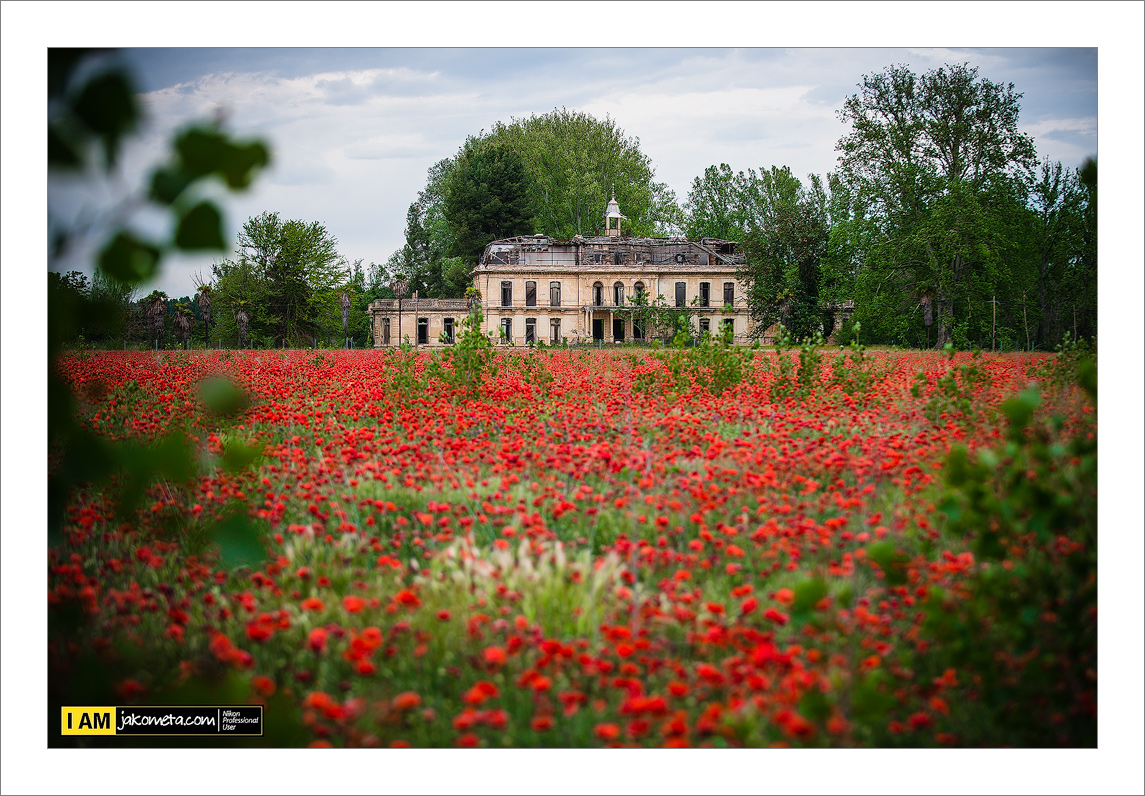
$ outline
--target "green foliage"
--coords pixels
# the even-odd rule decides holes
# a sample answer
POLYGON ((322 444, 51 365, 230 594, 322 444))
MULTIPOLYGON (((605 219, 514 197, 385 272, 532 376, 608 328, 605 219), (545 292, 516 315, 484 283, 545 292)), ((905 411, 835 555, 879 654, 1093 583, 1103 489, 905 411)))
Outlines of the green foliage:
POLYGON ((556 237, 603 234, 603 212, 613 193, 628 219, 624 229, 625 234, 644 236, 667 231, 677 220, 675 198, 667 186, 654 181, 654 170, 647 156, 641 151, 639 139, 627 136, 610 117, 600 120, 587 113, 562 109, 494 125, 489 137, 505 141, 520 154, 531 179, 530 194, 537 230, 556 237))
POLYGON ((820 265, 827 251, 829 232, 825 193, 819 179, 813 175, 808 189, 783 166, 758 173, 750 170, 747 176, 740 175, 741 213, 745 225, 743 249, 746 259, 737 276, 747 287, 751 315, 759 334, 781 319, 797 338, 807 337, 822 330, 823 320, 819 304, 820 265))
POLYGON ((893 66, 862 79, 859 92, 847 99, 839 118, 851 128, 838 144, 842 169, 832 188, 832 231, 828 258, 835 287, 852 283, 857 315, 873 340, 942 347, 950 341, 962 349, 1010 340, 1043 345, 1073 321, 1085 326, 1096 313, 1091 300, 1096 274, 1079 267, 1084 250, 1083 198, 1069 172, 1045 162, 1039 180, 1032 175, 1037 162, 1031 137, 1019 131, 1020 95, 1011 84, 992 83, 967 65, 949 65, 917 76, 907 66, 893 66))
POLYGON ((475 307, 461 322, 455 344, 440 350, 430 365, 432 375, 445 383, 452 389, 455 401, 478 395, 482 385, 497 372, 497 357, 492 343, 482 330, 483 314, 475 307))
POLYGON ((225 569, 231 570, 243 567, 256 568, 268 558, 266 547, 262 539, 263 534, 250 519, 240 512, 235 512, 213 525, 209 536, 218 547, 220 560, 225 569))
POLYGON ((946 463, 946 492, 940 508, 950 535, 967 539, 981 563, 965 599, 957 600, 936 591, 925 601, 926 630, 937 638, 927 665, 934 670, 968 667, 983 674, 973 696, 981 721, 966 726, 966 743, 991 743, 990 738, 1004 737, 1013 746, 1092 746, 1096 744, 1096 706, 1078 698, 1085 687, 1093 689, 1096 676, 1097 534, 1097 436, 1082 429, 1062 444, 1063 417, 1037 418, 1040 396, 1032 387, 1001 405, 1008 424, 1005 444, 971 454, 960 446, 951 451, 946 463))
MULTIPOLYGON (((944 375, 938 379, 928 395, 924 411, 927 418, 935 425, 943 425, 944 419, 956 415, 969 419, 976 415, 975 400, 977 392, 988 383, 989 376, 981 365, 982 352, 978 350, 972 351, 971 360, 956 368, 952 365, 956 353, 953 344, 948 343, 943 350, 950 363, 944 375)), ((929 387, 928 378, 920 371, 911 387, 911 395, 919 399, 929 387)))
POLYGON ((895 367, 894 359, 888 356, 880 367, 875 359, 867 355, 865 346, 859 342, 860 322, 857 321, 846 330, 850 332, 848 349, 840 351, 836 357, 833 366, 832 381, 847 395, 863 403, 874 399, 877 394, 876 388, 884 383, 895 367))
MULTIPOLYGON (((49 509, 48 542, 59 543, 64 508, 78 490, 109 484, 108 497, 124 517, 130 517, 152 488, 161 487, 168 495, 198 472, 184 430, 175 426, 161 439, 112 441, 93 433, 79 421, 80 400, 60 377, 55 364, 63 344, 86 331, 105 338, 128 334, 136 285, 157 275, 164 256, 170 251, 222 247, 220 215, 214 204, 198 199, 198 191, 210 177, 219 176, 230 190, 246 188, 269 159, 269 152, 261 141, 234 141, 216 125, 193 126, 177 134, 171 146, 170 163, 153 171, 148 199, 173 218, 175 232, 171 240, 149 240, 127 230, 127 218, 116 218, 100 251, 93 285, 71 275, 49 275, 48 312, 49 345, 48 428, 50 465, 48 476, 49 509)), ((124 139, 135 130, 140 117, 130 76, 113 62, 101 64, 91 51, 56 49, 49 50, 49 168, 53 171, 86 171, 92 144, 103 147, 105 171, 115 165, 124 139), (94 64, 98 67, 85 73, 81 67, 94 64)), ((170 303, 164 293, 155 290, 143 302, 151 330, 161 334, 170 303)), ((221 412, 242 410, 220 386, 205 385, 204 401, 221 412)), ((53 260, 77 233, 70 229, 54 229, 53 260)), ((175 316, 188 321, 187 306, 175 316)), ((122 388, 129 399, 130 384, 122 388)))
POLYGON ((1066 389, 1080 383, 1090 396, 1096 396, 1096 356, 1089 343, 1084 339, 1075 339, 1066 331, 1061 342, 1055 348, 1054 357, 1030 369, 1030 376, 1043 380, 1058 390, 1066 389))
MULTIPOLYGON (((652 357, 666 366, 669 376, 667 387, 681 394, 697 389, 704 389, 714 395, 720 395, 742 383, 752 370, 754 350, 733 344, 731 330, 727 328, 721 329, 717 337, 704 334, 696 345, 688 346, 691 341, 688 328, 683 326, 678 332, 670 349, 654 352, 652 357)), ((662 386, 659 379, 648 373, 641 373, 636 376, 636 387, 639 392, 650 392, 662 386)))
POLYGON ((800 347, 799 358, 799 365, 796 377, 799 395, 808 395, 822 383, 822 358, 821 349, 824 344, 823 336, 817 329, 812 336, 804 339, 800 347))
POLYGON ((93 144, 102 146, 105 168, 109 169, 116 164, 122 139, 134 130, 141 117, 132 78, 121 69, 105 67, 82 84, 76 84, 73 78, 80 64, 93 62, 94 51, 68 48, 52 48, 48 50, 49 92, 48 158, 51 169, 83 169, 89 159, 89 150, 93 144))
POLYGON ((776 344, 776 365, 769 387, 769 398, 774 403, 780 403, 789 397, 806 397, 822 389, 827 383, 822 370, 822 356, 821 349, 824 344, 822 334, 817 330, 809 337, 804 338, 799 345, 797 366, 790 353, 795 346, 795 342, 789 330, 779 323, 776 344))
POLYGON ((454 157, 443 159, 429 169, 427 183, 407 212, 406 245, 390 257, 390 267, 411 277, 410 288, 427 297, 458 297, 469 283, 471 268, 487 243, 496 238, 537 231, 556 237, 603 234, 603 211, 614 192, 627 217, 623 233, 641 236, 680 233, 684 220, 673 193, 665 184, 654 181, 654 171, 637 138, 627 137, 612 119, 598 120, 586 113, 561 109, 543 115, 496 123, 490 132, 469 137, 454 157))
POLYGON ((240 389, 229 378, 218 376, 204 380, 199 386, 199 396, 212 414, 222 417, 229 417, 242 413, 249 405, 249 397, 240 389))
POLYGON ((219 313, 216 334, 227 339, 241 337, 237 314, 240 309, 248 313, 249 337, 266 338, 274 345, 286 344, 296 346, 312 345, 316 338, 341 337, 341 318, 340 295, 352 282, 353 274, 347 262, 337 251, 337 240, 322 223, 281 219, 276 211, 248 218, 238 236, 236 257, 213 265, 213 300, 217 306, 228 308, 229 313, 219 313))
POLYGON ((628 306, 625 310, 635 322, 641 326, 646 340, 660 341, 670 345, 682 333, 689 341, 692 334, 692 320, 698 310, 695 298, 690 306, 680 307, 670 304, 663 294, 658 294, 653 298, 646 292, 637 291, 628 300, 628 306))
POLYGON ((696 239, 707 237, 739 241, 744 239, 746 222, 742 194, 745 177, 743 172, 734 175, 729 164, 721 163, 718 167, 713 165, 706 168, 703 176, 694 179, 684 207, 686 218, 685 232, 688 237, 696 239))
MULTIPOLYGON (((474 265, 490 241, 533 233, 533 221, 529 198, 530 190, 529 179, 521 155, 506 143, 495 138, 484 139, 471 139, 458 157, 444 188, 445 209, 453 240, 451 255, 461 258, 465 265, 474 265)), ((464 283, 469 281, 468 274, 459 282, 464 283)))

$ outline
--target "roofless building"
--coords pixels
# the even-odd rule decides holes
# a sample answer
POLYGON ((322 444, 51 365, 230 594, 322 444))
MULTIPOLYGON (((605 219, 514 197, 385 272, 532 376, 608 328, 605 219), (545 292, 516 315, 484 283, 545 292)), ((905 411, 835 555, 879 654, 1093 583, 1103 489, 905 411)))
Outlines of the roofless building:
MULTIPOLYGON (((613 196, 604 214, 604 235, 557 238, 541 234, 497 240, 487 245, 474 271, 474 285, 480 293, 485 329, 500 344, 520 346, 541 341, 548 343, 619 342, 647 339, 650 330, 643 328, 638 307, 663 297, 669 307, 690 308, 694 332, 717 334, 725 327, 731 328, 735 343, 750 343, 750 318, 744 286, 736 279, 737 268, 744 262, 733 241, 710 238, 642 238, 621 235, 621 221, 625 218, 613 196)), ((412 343, 434 346, 452 343, 470 305, 463 299, 420 299, 415 296, 401 302, 403 336, 412 343)), ((373 317, 375 347, 398 346, 398 301, 377 300, 369 306, 373 317)))

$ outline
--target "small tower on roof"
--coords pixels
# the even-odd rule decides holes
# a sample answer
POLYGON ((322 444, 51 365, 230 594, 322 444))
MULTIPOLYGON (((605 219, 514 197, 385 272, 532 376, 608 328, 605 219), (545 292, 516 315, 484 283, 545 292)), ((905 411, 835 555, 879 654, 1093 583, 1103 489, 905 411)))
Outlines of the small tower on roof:
POLYGON ((611 237, 621 237, 621 220, 628 218, 621 213, 619 206, 615 197, 615 192, 613 188, 612 197, 607 206, 604 217, 605 224, 606 236, 611 237))

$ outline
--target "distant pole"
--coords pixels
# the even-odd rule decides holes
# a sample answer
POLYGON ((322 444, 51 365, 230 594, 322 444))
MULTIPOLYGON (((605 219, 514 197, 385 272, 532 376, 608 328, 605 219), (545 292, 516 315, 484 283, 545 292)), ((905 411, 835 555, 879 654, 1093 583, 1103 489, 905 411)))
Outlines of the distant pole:
POLYGON ((1025 330, 1027 338, 1027 351, 1033 350, 1030 344, 1030 337, 1029 333, 1027 312, 1026 305, 1026 295, 1023 291, 1023 317, 1025 330))
POLYGON ((992 296, 993 313, 991 337, 992 341, 991 349, 992 353, 995 351, 995 340, 996 318, 996 307, 997 305, 996 294, 992 296))

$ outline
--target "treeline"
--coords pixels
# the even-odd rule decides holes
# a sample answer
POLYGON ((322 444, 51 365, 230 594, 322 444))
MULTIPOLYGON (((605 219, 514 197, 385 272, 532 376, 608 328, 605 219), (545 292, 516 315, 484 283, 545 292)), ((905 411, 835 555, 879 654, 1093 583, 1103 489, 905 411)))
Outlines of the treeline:
MULTIPOLYGON (((900 65, 866 76, 837 113, 846 130, 837 143, 838 170, 800 180, 784 165, 736 171, 724 162, 695 178, 682 205, 667 186, 656 181, 651 161, 612 119, 564 109, 495 125, 467 139, 456 154, 431 166, 426 185, 406 211, 405 244, 382 264, 346 261, 333 234, 320 222, 285 219, 270 211, 246 220, 232 256, 215 264, 209 277, 196 279, 197 294, 173 300, 157 292, 141 299, 130 289, 139 276, 126 266, 154 248, 111 246, 101 257, 99 274, 91 285, 78 274, 52 275, 52 295, 90 297, 114 323, 91 314, 77 328, 86 340, 107 346, 126 344, 245 347, 371 344, 366 307, 377 298, 393 298, 394 277, 404 277, 407 293, 429 298, 463 297, 484 246, 499 238, 542 233, 559 237, 603 234, 603 210, 614 195, 626 216, 621 230, 625 235, 711 237, 739 241, 747 260, 740 273, 757 331, 781 321, 797 340, 820 333, 848 343, 856 323, 840 328, 840 308, 850 303, 864 342, 920 347, 1052 349, 1065 335, 1094 339, 1097 329, 1096 162, 1077 168, 1038 158, 1031 138, 1019 130, 1020 92, 982 77, 968 65, 950 65, 919 75, 900 65)), ((194 231, 201 205, 189 211, 178 229, 194 231)), ((216 212, 208 240, 192 242, 215 245, 216 212)), ((193 154, 194 137, 177 142, 193 154)))
POLYGON ((934 347, 1021 349, 1052 348, 1066 334, 1093 339, 1097 331, 1096 256, 1096 163, 1070 165, 1038 159, 1031 137, 1019 131, 1020 92, 982 77, 969 65, 949 65, 918 75, 899 65, 865 77, 837 114, 848 129, 837 143, 838 170, 802 181, 783 165, 736 171, 722 162, 695 179, 681 207, 668 187, 655 181, 651 162, 613 121, 563 109, 511 122, 469 138, 455 156, 436 163, 407 215, 406 243, 381 270, 411 276, 411 289, 430 297, 460 297, 484 246, 493 239, 540 232, 556 236, 601 234, 603 210, 613 191, 627 217, 624 234, 706 236, 740 241, 748 262, 739 277, 748 285, 753 318, 761 329, 781 321, 798 339, 820 332, 846 341, 855 327, 838 328, 838 305, 851 301, 865 342, 934 347))
POLYGON ((337 250, 337 240, 321 223, 281 219, 278 214, 269 212, 248 219, 239 233, 235 255, 214 264, 210 278, 195 277, 195 295, 172 298, 157 290, 142 298, 131 282, 116 280, 98 268, 92 281, 79 272, 49 273, 49 301, 58 313, 73 317, 74 343, 109 348, 245 348, 363 346, 371 344, 367 306, 372 299, 392 297, 378 264, 363 267, 361 259, 351 264, 337 250))

